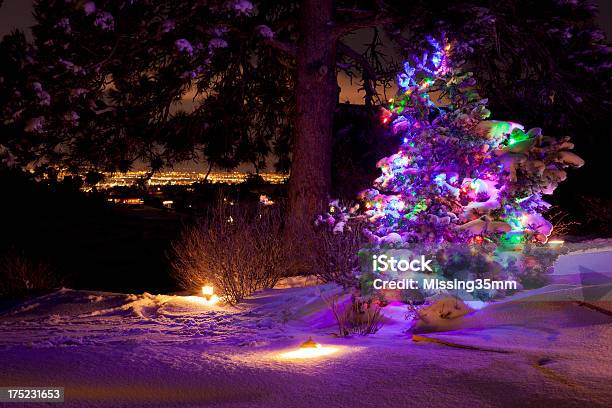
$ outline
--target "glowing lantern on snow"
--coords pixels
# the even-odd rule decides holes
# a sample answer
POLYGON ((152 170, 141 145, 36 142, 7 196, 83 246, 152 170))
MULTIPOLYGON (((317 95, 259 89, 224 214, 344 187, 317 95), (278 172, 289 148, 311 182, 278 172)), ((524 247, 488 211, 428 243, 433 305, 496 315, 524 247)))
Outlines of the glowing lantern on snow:
POLYGON ((300 348, 320 348, 321 346, 320 344, 313 341, 312 338, 309 338, 308 340, 300 345, 300 348))
POLYGON ((339 348, 323 346, 309 338, 306 342, 302 343, 298 349, 292 351, 286 352, 281 354, 280 357, 286 359, 306 359, 320 357, 333 354, 337 352, 339 348))
POLYGON ((214 294, 214 290, 213 286, 203 286, 202 289, 202 293, 205 299, 207 304, 215 304, 219 301, 219 297, 218 296, 214 294))

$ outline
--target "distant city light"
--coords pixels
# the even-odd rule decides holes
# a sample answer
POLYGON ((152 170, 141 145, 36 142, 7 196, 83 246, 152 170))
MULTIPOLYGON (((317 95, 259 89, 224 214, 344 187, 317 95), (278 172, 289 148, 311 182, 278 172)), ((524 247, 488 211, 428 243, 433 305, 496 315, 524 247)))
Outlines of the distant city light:
POLYGON ((266 195, 260 195, 259 200, 260 204, 267 206, 275 204, 274 203, 274 201, 270 199, 271 198, 266 195))
MULTIPOLYGON (((168 171, 154 174, 146 183, 150 186, 166 186, 171 185, 182 186, 186 186, 206 180, 210 183, 216 184, 220 183, 227 184, 239 184, 246 181, 249 174, 245 172, 224 172, 210 173, 207 179, 205 173, 186 171, 168 171)), ((99 189, 104 189, 116 187, 125 187, 135 185, 138 181, 147 177, 147 171, 129 171, 125 173, 104 173, 106 179, 95 186, 99 189)), ((288 174, 270 173, 261 173, 260 175, 264 181, 273 184, 282 184, 286 182, 288 178, 288 174)))
POLYGON ((108 202, 119 205, 132 206, 140 206, 144 204, 144 200, 141 198, 134 197, 122 198, 112 198, 112 197, 107 199, 108 202))

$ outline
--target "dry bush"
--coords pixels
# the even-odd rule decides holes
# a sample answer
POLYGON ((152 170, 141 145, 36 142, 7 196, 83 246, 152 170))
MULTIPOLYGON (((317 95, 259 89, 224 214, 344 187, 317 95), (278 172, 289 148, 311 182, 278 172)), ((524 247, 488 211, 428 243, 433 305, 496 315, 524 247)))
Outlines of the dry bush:
POLYGON ((236 304, 259 289, 273 287, 284 274, 288 250, 282 239, 282 221, 281 212, 278 206, 272 206, 255 208, 238 204, 232 205, 226 200, 220 199, 207 216, 195 225, 185 228, 179 240, 172 245, 170 257, 174 275, 182 288, 195 291, 205 285, 212 285, 221 292, 229 303, 236 304))
POLYGON ((557 236, 562 236, 567 235, 574 231, 580 223, 571 220, 572 216, 568 213, 562 210, 557 206, 553 206, 546 212, 545 216, 553 226, 553 234, 557 236))
POLYGON ((313 237, 310 241, 312 262, 311 263, 314 270, 314 274, 324 282, 333 282, 338 284, 345 288, 356 287, 358 283, 356 276, 359 270, 359 251, 363 246, 365 240, 363 232, 363 225, 359 222, 354 222, 344 228, 342 232, 335 232, 330 228, 323 227, 316 230, 313 237))
POLYGON ((29 258, 19 251, 12 249, 1 255, 0 256, 0 297, 20 297, 32 291, 50 289, 60 286, 62 282, 57 276, 54 269, 47 263, 29 258))
POLYGON ((382 320, 384 315, 380 306, 372 301, 365 301, 355 297, 351 297, 351 303, 343 306, 339 303, 340 295, 334 295, 328 298, 322 297, 324 301, 330 309, 338 327, 339 336, 343 337, 352 334, 366 335, 375 333, 381 329, 383 325, 382 320))

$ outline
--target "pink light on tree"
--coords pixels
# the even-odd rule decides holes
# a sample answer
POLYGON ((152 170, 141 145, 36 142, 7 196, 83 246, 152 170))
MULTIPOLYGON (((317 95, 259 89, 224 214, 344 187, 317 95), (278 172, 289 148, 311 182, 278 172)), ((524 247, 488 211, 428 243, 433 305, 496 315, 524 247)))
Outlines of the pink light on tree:
POLYGON ((365 201, 366 214, 372 225, 370 239, 377 244, 423 243, 427 244, 492 242, 496 244, 515 245, 528 241, 545 243, 552 230, 552 225, 540 213, 549 207, 541 195, 550 194, 566 177, 565 168, 582 166, 583 160, 570 151, 573 147, 568 136, 559 140, 542 134, 542 129, 534 128, 526 131, 522 125, 511 122, 490 120, 486 101, 477 92, 472 74, 452 65, 453 43, 430 38, 431 51, 404 63, 404 71, 398 75, 399 93, 383 111, 381 120, 398 140, 398 152, 380 160, 378 164, 382 174, 375 182, 374 188, 362 192, 361 197, 365 201))

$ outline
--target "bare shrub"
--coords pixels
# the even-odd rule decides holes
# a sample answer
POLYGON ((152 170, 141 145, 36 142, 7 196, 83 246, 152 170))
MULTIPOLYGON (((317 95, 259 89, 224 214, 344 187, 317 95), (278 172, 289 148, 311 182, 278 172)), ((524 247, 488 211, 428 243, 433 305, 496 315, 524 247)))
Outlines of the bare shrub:
POLYGON ((344 308, 340 307, 339 301, 340 295, 334 295, 327 297, 321 295, 321 297, 324 302, 330 309, 338 327, 338 335, 341 337, 350 335, 348 328, 349 325, 346 319, 346 316, 344 312, 344 308))
POLYGON ((362 247, 365 240, 363 232, 363 224, 360 222, 351 222, 340 231, 323 226, 316 229, 313 239, 310 240, 312 261, 312 265, 315 275, 324 282, 333 282, 338 284, 345 288, 356 287, 358 283, 356 276, 359 270, 359 252, 362 247))
POLYGON ((546 216, 549 221, 553 226, 553 233, 558 236, 562 236, 570 234, 572 231, 576 230, 576 227, 581 223, 571 220, 571 215, 561 209, 557 206, 553 206, 546 212, 546 216))
POLYGON ((259 289, 273 287, 283 275, 285 271, 284 263, 288 252, 287 247, 283 242, 281 232, 282 224, 281 209, 277 206, 259 207, 255 208, 233 203, 220 198, 207 216, 195 225, 185 228, 179 240, 172 245, 170 257, 174 275, 181 287, 189 290, 198 289, 205 285, 212 285, 221 291, 228 302, 234 304, 239 302, 259 289))
POLYGON ((364 300, 353 296, 350 303, 346 305, 339 304, 340 295, 333 295, 327 298, 322 296, 323 301, 327 304, 331 311, 338 327, 339 336, 343 337, 352 334, 366 335, 375 333, 381 329, 383 325, 382 319, 384 315, 380 306, 371 300, 364 300))
POLYGON ((55 270, 47 263, 29 258, 19 251, 12 249, 0 256, 0 297, 20 297, 32 291, 48 289, 58 287, 62 283, 60 278, 55 274, 55 270))

